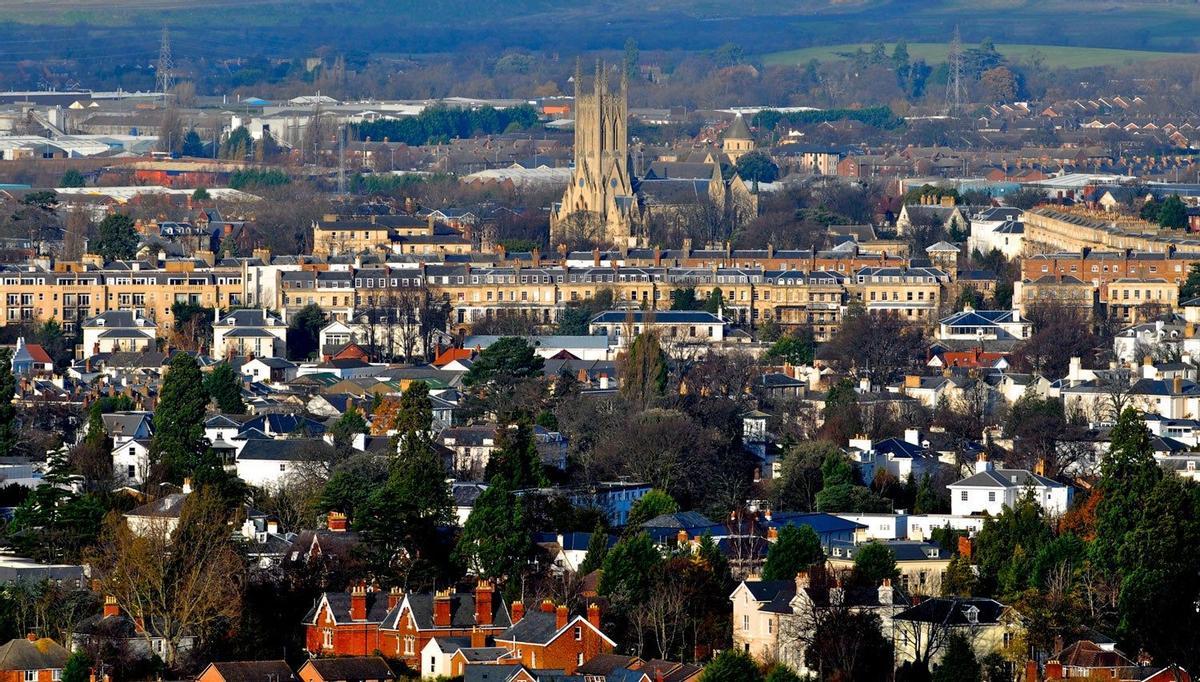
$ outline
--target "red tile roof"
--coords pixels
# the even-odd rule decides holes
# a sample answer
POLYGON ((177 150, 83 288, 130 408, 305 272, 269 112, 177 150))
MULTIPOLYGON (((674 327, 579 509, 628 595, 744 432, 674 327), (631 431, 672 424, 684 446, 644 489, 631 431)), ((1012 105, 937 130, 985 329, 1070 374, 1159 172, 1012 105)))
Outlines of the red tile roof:
POLYGON ((449 348, 440 353, 432 364, 439 367, 460 360, 469 360, 472 356, 472 352, 470 349, 458 348, 449 348))
POLYGON ((42 346, 38 344, 26 344, 25 348, 32 358, 34 362, 41 364, 53 364, 53 360, 51 358, 42 346))

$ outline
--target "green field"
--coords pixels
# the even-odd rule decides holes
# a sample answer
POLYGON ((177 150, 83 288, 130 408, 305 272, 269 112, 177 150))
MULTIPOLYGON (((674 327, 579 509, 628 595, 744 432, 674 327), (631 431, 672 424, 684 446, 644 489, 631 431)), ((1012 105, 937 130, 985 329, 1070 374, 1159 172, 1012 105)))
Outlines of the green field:
MULTIPOLYGON (((997 44, 996 49, 1011 61, 1029 63, 1038 52, 1045 66, 1073 68, 1126 64, 1141 61, 1195 57, 1198 55, 1174 52, 1145 51, 1102 48, 1023 44, 997 44)), ((762 56, 765 64, 802 64, 814 59, 825 61, 841 59, 861 48, 869 52, 873 45, 869 43, 826 46, 772 53, 762 56)), ((931 64, 945 62, 949 47, 948 43, 909 43, 907 48, 911 58, 920 58, 931 64)), ((893 43, 886 46, 889 56, 894 47, 893 43)))

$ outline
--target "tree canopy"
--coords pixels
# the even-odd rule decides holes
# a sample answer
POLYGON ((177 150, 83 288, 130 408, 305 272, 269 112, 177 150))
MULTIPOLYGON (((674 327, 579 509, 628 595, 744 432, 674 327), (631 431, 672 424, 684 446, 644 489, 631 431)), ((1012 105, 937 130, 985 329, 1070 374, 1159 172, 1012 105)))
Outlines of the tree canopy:
POLYGON ((204 434, 205 411, 209 400, 203 376, 194 357, 186 353, 177 353, 171 360, 162 384, 158 405, 154 414, 154 432, 150 448, 151 466, 161 466, 166 479, 178 482, 208 464, 208 444, 204 434))
POLYGON ((802 571, 807 571, 812 565, 824 562, 824 553, 818 536, 809 525, 787 525, 779 529, 778 537, 769 550, 761 574, 762 580, 790 580, 802 571))
POLYGON ((94 252, 102 256, 106 261, 115 260, 127 260, 135 257, 140 240, 133 219, 127 215, 117 213, 106 216, 100 223, 97 229, 97 237, 92 247, 94 252))

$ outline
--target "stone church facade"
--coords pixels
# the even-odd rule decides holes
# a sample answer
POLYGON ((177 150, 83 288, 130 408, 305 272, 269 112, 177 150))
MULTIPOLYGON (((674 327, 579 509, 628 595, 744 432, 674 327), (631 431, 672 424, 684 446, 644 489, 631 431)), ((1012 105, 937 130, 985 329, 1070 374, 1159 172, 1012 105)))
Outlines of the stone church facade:
POLYGON ((668 224, 674 234, 701 232, 705 240, 721 241, 735 227, 743 224, 758 214, 758 192, 735 174, 726 179, 723 167, 734 165, 739 157, 755 149, 751 131, 739 115, 724 136, 721 147, 692 149, 681 157, 661 158, 649 166, 643 177, 635 177, 628 145, 628 79, 622 74, 616 88, 609 81, 611 69, 599 62, 590 88, 585 86, 580 68, 575 69, 574 172, 560 202, 553 205, 550 218, 550 246, 588 242, 620 248, 647 246, 649 232, 668 224))
POLYGON ((585 91, 581 69, 577 68, 575 78, 575 124, 574 173, 561 201, 553 207, 550 223, 551 243, 556 245, 572 239, 582 237, 618 246, 636 246, 641 244, 639 200, 633 188, 634 181, 631 158, 628 149, 628 82, 625 74, 620 77, 619 89, 613 90, 609 82, 609 70, 598 61, 591 91, 585 91))

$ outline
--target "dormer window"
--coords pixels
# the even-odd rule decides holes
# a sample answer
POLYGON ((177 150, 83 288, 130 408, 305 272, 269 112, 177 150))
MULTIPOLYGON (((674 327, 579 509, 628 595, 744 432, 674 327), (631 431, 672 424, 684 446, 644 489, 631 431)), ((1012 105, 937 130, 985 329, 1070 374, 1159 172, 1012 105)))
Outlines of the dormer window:
POLYGON ((964 614, 969 624, 978 624, 978 615, 979 611, 977 607, 970 606, 964 609, 964 614))

